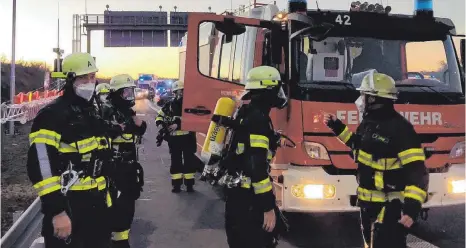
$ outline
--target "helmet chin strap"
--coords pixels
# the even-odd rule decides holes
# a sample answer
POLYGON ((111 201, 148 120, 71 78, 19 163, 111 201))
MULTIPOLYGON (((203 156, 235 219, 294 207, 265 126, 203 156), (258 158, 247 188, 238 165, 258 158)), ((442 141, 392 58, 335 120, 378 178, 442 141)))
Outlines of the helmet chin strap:
POLYGON ((373 111, 388 107, 393 107, 394 101, 390 99, 378 97, 370 95, 366 95, 366 100, 365 98, 366 103, 366 107, 365 112, 369 111, 373 111))

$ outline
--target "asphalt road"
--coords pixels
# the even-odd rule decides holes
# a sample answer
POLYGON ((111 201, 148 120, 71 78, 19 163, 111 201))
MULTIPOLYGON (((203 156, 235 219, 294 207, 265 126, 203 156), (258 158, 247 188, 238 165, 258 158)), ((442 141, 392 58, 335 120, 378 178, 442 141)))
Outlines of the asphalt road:
MULTIPOLYGON (((184 191, 179 194, 172 194, 169 174, 170 158, 166 143, 157 148, 155 144, 156 133, 154 119, 157 107, 148 101, 138 101, 136 107, 142 118, 149 122, 149 127, 144 139, 144 150, 140 156, 141 162, 145 170, 145 190, 137 202, 135 218, 131 232, 131 242, 133 247, 142 248, 148 247, 165 248, 220 248, 227 247, 224 226, 224 203, 215 193, 209 184, 196 180, 195 193, 188 193, 184 191)), ((288 214, 291 230, 281 241, 279 247, 315 247, 320 248, 335 247, 362 247, 362 239, 359 230, 358 214, 288 214)), ((422 220, 413 228, 412 233, 409 237, 409 247, 430 247, 453 248, 465 247, 465 205, 430 210, 428 222, 422 220)))

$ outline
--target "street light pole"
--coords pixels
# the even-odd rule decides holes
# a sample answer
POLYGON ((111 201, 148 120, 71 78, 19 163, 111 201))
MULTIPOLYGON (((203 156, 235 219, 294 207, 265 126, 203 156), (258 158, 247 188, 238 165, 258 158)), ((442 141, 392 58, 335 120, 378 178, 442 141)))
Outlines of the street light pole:
MULTIPOLYGON (((13 0, 13 7, 12 28, 12 53, 11 62, 10 67, 11 65, 10 84, 10 102, 14 104, 15 90, 15 53, 16 33, 16 0, 13 0)), ((14 122, 10 121, 9 131, 10 135, 14 135, 14 122)))

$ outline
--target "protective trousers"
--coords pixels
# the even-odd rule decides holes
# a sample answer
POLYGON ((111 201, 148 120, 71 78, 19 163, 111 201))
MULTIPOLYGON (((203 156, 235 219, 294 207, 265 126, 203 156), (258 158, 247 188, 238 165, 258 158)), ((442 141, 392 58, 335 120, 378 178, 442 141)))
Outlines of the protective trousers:
POLYGON ((135 203, 136 199, 132 198, 130 194, 121 192, 113 202, 115 202, 111 210, 111 214, 112 218, 111 222, 112 224, 112 248, 130 248, 129 239, 129 235, 131 224, 132 224, 135 212, 135 203))
POLYGON ((406 228, 401 224, 397 222, 401 219, 402 207, 400 200, 395 200, 391 202, 383 204, 377 203, 373 203, 373 205, 363 206, 360 211, 362 231, 366 247, 375 248, 407 248, 406 240, 408 232, 406 228))
POLYGON ((253 196, 254 198, 254 192, 249 189, 239 188, 230 188, 226 190, 226 196, 227 198, 225 208, 225 226, 228 244, 230 248, 273 248, 277 246, 273 234, 265 231, 262 227, 263 226, 264 212, 254 207, 253 196))
POLYGON ((106 202, 106 198, 107 190, 98 191, 97 189, 85 193, 79 192, 77 196, 71 195, 75 192, 69 192, 68 203, 69 208, 66 211, 71 220, 72 226, 72 233, 66 241, 55 237, 52 222, 53 216, 45 215, 43 219, 42 234, 43 235, 46 248, 105 248, 110 247, 110 242, 111 232, 109 224, 109 209, 106 202))
POLYGON ((173 187, 180 187, 183 183, 184 178, 184 184, 188 187, 192 187, 195 183, 195 177, 196 167, 198 162, 195 154, 196 150, 196 142, 194 134, 186 134, 188 135, 173 136, 169 137, 168 144, 169 144, 171 159, 171 164, 170 171, 172 182, 173 187))
POLYGON ((141 188, 143 184, 141 180, 143 181, 142 168, 138 162, 118 162, 116 167, 118 176, 115 177, 115 188, 112 193, 113 205, 110 212, 111 219, 112 241, 112 247, 123 248, 130 248, 129 239, 129 234, 131 225, 133 221, 135 210, 135 202, 140 196, 141 188), (141 170, 141 174, 137 172, 141 170))

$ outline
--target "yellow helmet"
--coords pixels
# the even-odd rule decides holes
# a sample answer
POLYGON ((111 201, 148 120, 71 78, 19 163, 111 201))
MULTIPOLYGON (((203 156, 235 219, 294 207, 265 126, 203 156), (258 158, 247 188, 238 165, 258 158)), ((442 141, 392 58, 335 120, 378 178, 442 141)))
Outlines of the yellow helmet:
POLYGON ((103 94, 110 93, 110 85, 107 83, 100 83, 95 87, 97 88, 95 90, 97 94, 103 94))
POLYGON ((136 87, 134 83, 134 80, 130 75, 126 74, 120 74, 111 78, 110 83, 111 90, 116 91, 123 88, 134 87, 136 87))
POLYGON ((247 77, 245 86, 245 90, 266 89, 271 89, 279 85, 281 79, 280 72, 276 68, 268 66, 261 66, 253 68, 249 71, 247 77))
POLYGON ((395 85, 395 82, 393 78, 385 74, 374 72, 367 74, 363 79, 360 87, 356 89, 361 92, 368 95, 378 96, 378 97, 396 100, 397 98, 398 91, 395 85))
POLYGON ((72 53, 64 58, 63 61, 62 71, 66 74, 69 73, 73 73, 76 75, 74 76, 79 76, 88 74, 98 72, 94 58, 88 53, 72 53))
POLYGON ((172 91, 176 91, 182 89, 184 89, 184 82, 182 81, 176 81, 173 83, 172 90, 172 91))

